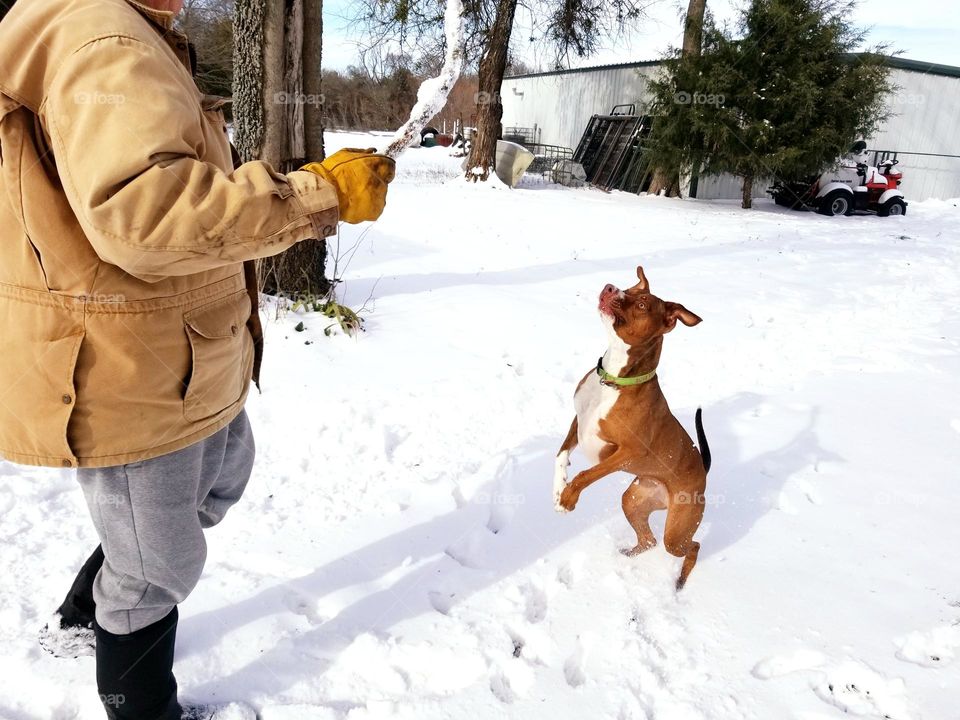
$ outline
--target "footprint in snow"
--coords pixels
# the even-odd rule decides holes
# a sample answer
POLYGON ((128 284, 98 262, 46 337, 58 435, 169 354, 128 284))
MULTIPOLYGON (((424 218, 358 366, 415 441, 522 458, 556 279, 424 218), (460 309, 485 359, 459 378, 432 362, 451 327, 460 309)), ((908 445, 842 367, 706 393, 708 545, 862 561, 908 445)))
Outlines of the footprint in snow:
POLYGON ((518 507, 524 503, 526 497, 521 493, 517 492, 511 479, 516 472, 518 464, 514 456, 508 454, 496 471, 492 492, 482 492, 478 494, 477 501, 486 503, 489 508, 487 527, 493 534, 497 534, 506 528, 512 521, 517 511, 518 507))
POLYGON ((896 657, 904 661, 913 663, 926 667, 940 667, 951 663, 955 658, 960 647, 960 620, 953 624, 937 627, 925 632, 919 631, 913 632, 894 641, 897 648, 896 657))
POLYGON ((409 438, 411 434, 409 430, 403 427, 395 426, 386 426, 383 428, 384 442, 384 451, 386 458, 389 462, 393 461, 396 450, 409 438))
POLYGON ((862 662, 855 660, 847 660, 826 671, 818 683, 814 685, 814 690, 821 699, 847 713, 855 715, 871 715, 894 720, 909 720, 912 716, 908 708, 905 696, 905 682, 899 678, 888 679, 862 662))
POLYGON ((443 615, 449 615, 455 603, 456 594, 438 591, 430 591, 427 595, 430 603, 434 610, 443 615))
POLYGON ((497 699, 506 704, 514 702, 516 698, 516 694, 511 687, 509 680, 505 674, 501 672, 497 672, 491 677, 490 686, 491 691, 497 699))
POLYGON ((283 595, 283 602, 287 609, 293 613, 302 616, 312 625, 319 625, 329 620, 329 617, 320 612, 316 598, 306 593, 296 590, 292 590, 283 595))
POLYGON ((518 699, 528 696, 536 681, 535 673, 526 663, 511 659, 506 662, 493 666, 493 671, 490 678, 490 687, 491 691, 497 699, 506 704, 512 703, 518 699))
POLYGON ((557 571, 557 581, 569 589, 573 587, 583 577, 586 558, 586 553, 582 552, 575 552, 570 560, 563 564, 557 571))
POLYGON ((585 668, 588 651, 588 644, 585 638, 581 637, 577 642, 576 646, 573 652, 564 664, 564 675, 568 685, 573 688, 577 688, 585 684, 587 680, 585 668))
POLYGON ((794 653, 769 657, 759 662, 753 669, 752 674, 759 679, 768 680, 796 672, 809 672, 813 674, 812 688, 820 699, 850 715, 879 717, 891 720, 908 720, 912 717, 905 694, 905 682, 899 678, 888 678, 859 660, 848 659, 835 663, 828 663, 828 659, 821 653, 802 647, 794 653))
POLYGON ((548 596, 545 590, 531 582, 527 582, 525 585, 519 588, 521 595, 524 599, 525 603, 525 608, 524 615, 528 622, 535 624, 542 622, 546 617, 548 609, 548 596))
POLYGON ((480 569, 485 567, 488 563, 488 548, 486 531, 481 527, 469 531, 446 548, 444 553, 464 568, 480 569))

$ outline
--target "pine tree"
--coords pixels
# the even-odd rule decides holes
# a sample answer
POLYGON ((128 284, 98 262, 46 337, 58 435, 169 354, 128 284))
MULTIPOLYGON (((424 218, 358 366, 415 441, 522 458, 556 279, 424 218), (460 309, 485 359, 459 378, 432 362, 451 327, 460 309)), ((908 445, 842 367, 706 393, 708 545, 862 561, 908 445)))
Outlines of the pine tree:
POLYGON ((754 0, 740 15, 737 37, 708 23, 704 27, 704 51, 700 58, 675 57, 668 60, 665 75, 650 85, 654 95, 651 111, 660 117, 652 144, 653 160, 669 167, 688 166, 700 159, 703 174, 730 173, 742 179, 744 209, 751 207, 753 182, 807 175, 827 169, 857 138, 869 136, 884 118, 883 100, 891 88, 882 48, 854 55, 853 50, 862 44, 865 32, 852 26, 848 19, 853 3, 830 0, 754 0))

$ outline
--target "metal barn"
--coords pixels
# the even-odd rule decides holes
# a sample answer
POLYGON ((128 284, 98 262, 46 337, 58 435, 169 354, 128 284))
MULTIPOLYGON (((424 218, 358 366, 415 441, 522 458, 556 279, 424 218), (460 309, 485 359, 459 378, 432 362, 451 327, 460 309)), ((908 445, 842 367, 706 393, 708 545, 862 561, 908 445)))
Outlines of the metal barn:
MULTIPOLYGON (((880 156, 896 155, 904 174, 904 188, 909 200, 960 198, 960 68, 890 57, 891 79, 897 87, 888 100, 892 115, 868 142, 869 148, 880 156)), ((615 106, 635 106, 617 111, 644 114, 649 98, 646 82, 659 71, 660 61, 648 61, 505 77, 502 90, 504 133, 519 132, 535 143, 576 149, 592 115, 610 113, 615 106)), ((729 176, 699 178, 695 196, 707 199, 740 197, 740 180, 729 176)), ((761 196, 768 183, 758 184, 756 195, 761 196)))

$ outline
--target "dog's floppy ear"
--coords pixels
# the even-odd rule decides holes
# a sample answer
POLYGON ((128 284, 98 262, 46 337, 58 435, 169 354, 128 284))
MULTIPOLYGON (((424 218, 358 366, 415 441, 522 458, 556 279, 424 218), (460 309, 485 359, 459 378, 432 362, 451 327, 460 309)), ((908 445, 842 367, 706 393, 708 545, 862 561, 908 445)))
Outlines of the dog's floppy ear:
POLYGON ((644 293, 648 293, 650 289, 649 284, 645 276, 642 266, 637 266, 637 276, 639 280, 638 286, 637 286, 640 291, 644 293))
POLYGON ((665 332, 669 332, 675 327, 677 320, 688 326, 694 326, 702 322, 701 318, 688 310, 681 304, 668 301, 664 303, 665 307, 664 323, 666 327, 665 332))

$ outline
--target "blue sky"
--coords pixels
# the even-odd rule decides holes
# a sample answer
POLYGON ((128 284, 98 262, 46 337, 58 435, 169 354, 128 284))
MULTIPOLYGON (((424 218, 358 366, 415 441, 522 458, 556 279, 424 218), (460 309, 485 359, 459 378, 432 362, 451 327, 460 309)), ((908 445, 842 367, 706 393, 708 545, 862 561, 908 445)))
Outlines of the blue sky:
MULTIPOLYGON (((886 42, 903 51, 903 56, 911 59, 960 66, 960 10, 954 3, 930 0, 862 0, 853 18, 857 23, 870 28, 870 42, 886 42)), ((609 43, 596 56, 573 65, 591 65, 658 58, 670 44, 679 44, 682 32, 682 14, 688 2, 683 0, 654 0, 648 11, 649 17, 638 30, 615 44, 609 43)), ((357 61, 359 36, 346 19, 351 16, 351 0, 326 0, 324 4, 324 66, 330 68, 342 69, 357 61)), ((719 20, 734 18, 734 9, 741 3, 733 0, 708 0, 707 6, 719 20)), ((532 50, 525 50, 522 43, 515 43, 515 47, 530 65, 549 68, 552 58, 532 50)), ((529 24, 522 11, 518 11, 518 26, 514 36, 519 39, 528 35, 523 29, 529 24)))

